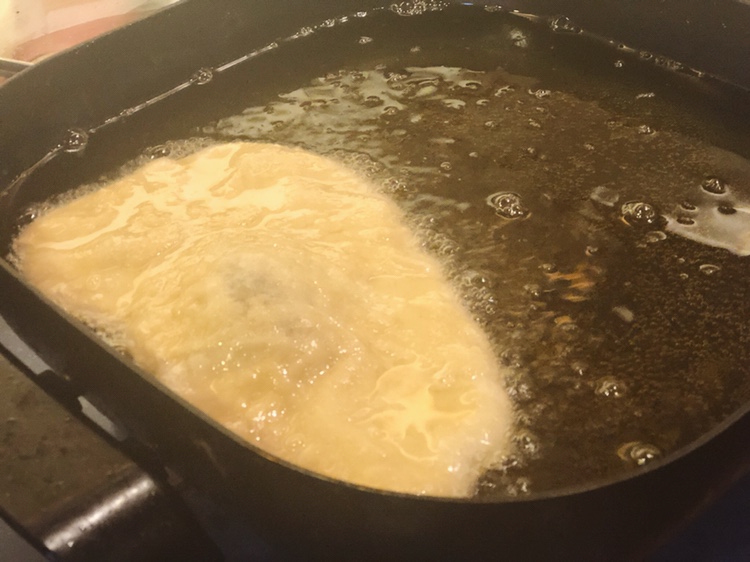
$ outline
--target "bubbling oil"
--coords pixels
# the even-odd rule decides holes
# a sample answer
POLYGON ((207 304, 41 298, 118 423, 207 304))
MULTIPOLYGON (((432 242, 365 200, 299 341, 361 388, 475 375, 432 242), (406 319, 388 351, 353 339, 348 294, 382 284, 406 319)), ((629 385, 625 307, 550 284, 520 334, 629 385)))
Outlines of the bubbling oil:
MULTIPOLYGON (((744 157, 710 141, 722 136, 720 123, 706 124, 707 118, 682 109, 659 78, 654 80, 645 64, 598 46, 602 67, 591 73, 590 62, 550 56, 550 31, 503 15, 465 11, 465 23, 481 19, 477 33, 449 50, 421 27, 462 17, 458 8, 410 19, 418 30, 399 39, 374 20, 392 18, 382 13, 352 35, 371 38, 366 45, 351 43, 362 59, 333 70, 274 99, 202 127, 201 134, 218 139, 260 139, 300 146, 335 157, 372 178, 405 209, 428 250, 446 262, 466 304, 493 339, 496 353, 512 371, 510 390, 521 412, 517 455, 506 458, 504 467, 485 475, 484 493, 521 494, 612 476, 644 465, 692 441, 748 398, 747 384, 738 382, 746 371, 746 286, 735 287, 732 280, 749 266, 740 258, 750 247, 744 202, 750 194, 750 165, 744 157), (696 227, 675 222, 675 209, 684 198, 694 202, 696 227), (387 42, 380 52, 361 52, 387 42)), ((580 33, 570 21, 553 21, 552 32, 580 33)))
MULTIPOLYGON (((135 164, 172 151, 180 156, 215 142, 260 141, 296 146, 337 160, 367 177, 402 208, 425 249, 440 258, 472 315, 490 337, 494 351, 509 373, 508 388, 518 410, 515 450, 482 478, 479 494, 497 497, 545 491, 625 474, 694 441, 750 399, 749 290, 738 280, 750 278, 750 264, 742 257, 750 253, 750 145, 742 126, 747 120, 732 113, 747 96, 709 81, 670 59, 594 42, 566 17, 547 22, 477 7, 448 7, 436 2, 403 2, 388 11, 375 11, 304 28, 295 36, 226 69, 233 73, 231 111, 196 125, 193 139, 172 141, 149 148, 135 164), (258 68, 297 69, 299 59, 318 73, 291 82, 283 71, 260 87, 250 80, 258 68)), ((200 90, 211 101, 222 100, 220 71, 200 90)))

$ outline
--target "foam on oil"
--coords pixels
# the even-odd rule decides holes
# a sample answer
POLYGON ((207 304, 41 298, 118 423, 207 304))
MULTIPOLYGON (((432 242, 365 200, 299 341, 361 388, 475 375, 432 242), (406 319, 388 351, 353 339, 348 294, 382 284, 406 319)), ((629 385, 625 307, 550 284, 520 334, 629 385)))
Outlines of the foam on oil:
POLYGON ((401 492, 439 496, 472 496, 480 476, 508 454, 513 413, 503 385, 503 374, 486 335, 463 308, 436 261, 420 248, 395 205, 342 165, 304 151, 263 143, 218 144, 181 159, 157 159, 115 182, 53 208, 23 230, 14 243, 17 263, 24 276, 49 298, 108 337, 112 344, 125 350, 138 365, 225 426, 262 449, 303 468, 355 484, 401 492))

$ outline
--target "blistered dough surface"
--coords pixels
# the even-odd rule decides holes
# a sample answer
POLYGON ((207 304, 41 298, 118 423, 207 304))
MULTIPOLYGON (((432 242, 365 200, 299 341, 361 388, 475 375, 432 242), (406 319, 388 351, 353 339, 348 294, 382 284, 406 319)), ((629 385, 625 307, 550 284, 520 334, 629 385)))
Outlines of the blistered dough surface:
POLYGON ((71 313, 103 331, 114 344, 125 347, 139 365, 228 428, 264 450, 312 471, 366 486, 418 494, 454 496, 471 495, 479 475, 506 450, 513 415, 489 341, 461 305, 436 260, 424 253, 396 206, 359 177, 334 161, 297 149, 267 144, 238 143, 215 146, 180 160, 158 159, 120 180, 52 210, 25 228, 14 245, 21 272, 40 290, 71 313))

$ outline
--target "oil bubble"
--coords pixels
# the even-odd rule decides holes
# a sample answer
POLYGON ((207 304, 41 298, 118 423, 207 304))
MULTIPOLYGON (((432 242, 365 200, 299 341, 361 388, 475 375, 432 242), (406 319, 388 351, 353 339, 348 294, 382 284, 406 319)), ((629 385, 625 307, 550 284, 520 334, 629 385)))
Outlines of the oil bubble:
POLYGON ((636 441, 623 444, 617 451, 617 455, 623 460, 638 466, 643 466, 660 457, 662 453, 656 446, 643 442, 636 441))
POLYGON ((686 226, 690 226, 695 224, 695 220, 689 217, 684 216, 680 216, 676 218, 676 222, 682 225, 686 226))
POLYGON ((365 98, 363 103, 366 107, 371 108, 377 107, 384 104, 384 100, 377 96, 372 95, 365 98))
POLYGON ((528 90, 528 93, 538 99, 543 99, 550 96, 551 95, 551 91, 547 89, 538 89, 536 90, 528 90))
POLYGON ((609 398, 621 398, 626 392, 626 386, 620 381, 616 379, 607 377, 608 378, 603 378, 597 381, 595 389, 596 394, 609 398))
POLYGON ((510 92, 514 91, 514 87, 507 85, 501 87, 495 91, 494 96, 497 97, 501 97, 506 94, 510 92))
POLYGON ((170 156, 171 152, 171 148, 166 145, 157 145, 152 147, 147 148, 144 152, 145 157, 151 160, 170 156))
POLYGON ((524 291, 529 294, 532 298, 537 299, 541 298, 543 294, 543 291, 539 284, 528 284, 524 286, 524 291))
POLYGON ((719 213, 726 215, 732 215, 736 213, 737 211, 733 206, 729 205, 720 205, 717 209, 719 213))
POLYGON ((351 71, 348 75, 354 83, 355 82, 362 82, 366 80, 368 76, 364 73, 359 71, 351 71))
POLYGON ((293 39, 305 37, 312 35, 314 33, 314 29, 310 27, 302 27, 296 34, 292 35, 293 39))
POLYGON ((667 57, 659 55, 660 56, 655 56, 654 60, 654 64, 674 70, 679 70, 682 65, 671 59, 667 57))
POLYGON ((591 192, 590 198, 595 202, 608 207, 613 207, 619 201, 619 194, 614 190, 605 186, 598 186, 591 192))
POLYGON ((89 139, 88 133, 82 129, 76 129, 69 129, 66 136, 61 145, 62 150, 69 153, 75 153, 82 152, 87 146, 89 139))
POLYGON ((469 270, 461 274, 460 278, 460 282, 462 286, 469 287, 484 287, 489 284, 489 279, 483 274, 475 270, 469 270))
POLYGON ((624 204, 621 209, 622 217, 626 222, 632 226, 644 227, 645 226, 651 226, 657 223, 659 216, 655 208, 649 203, 637 202, 629 202, 624 204))
POLYGON ((393 90, 399 91, 403 90, 405 86, 404 80, 409 77, 405 74, 401 74, 397 72, 392 72, 388 74, 388 86, 393 90))
MULTIPOLYGON (((504 366, 511 367, 516 369, 522 367, 521 359, 517 352, 510 350, 505 350, 500 355, 499 359, 504 366)), ((527 385, 524 383, 519 381, 515 381, 514 384, 509 386, 509 389, 514 395, 520 393, 527 398, 530 398, 530 392, 527 385)))
POLYGON ((451 163, 446 161, 447 162, 442 162, 439 167, 440 167, 440 169, 447 172, 452 170, 453 167, 451 163))
POLYGON ((637 130, 639 134, 644 135, 651 135, 655 132, 650 126, 646 125, 640 125, 637 130))
POLYGON ((412 2, 408 2, 404 2, 391 4, 390 10, 398 15, 403 16, 409 16, 416 15, 421 12, 418 12, 416 6, 412 2))
POLYGON ((522 477, 517 479, 515 483, 508 484, 505 490, 506 494, 512 497, 516 497, 520 495, 524 495, 530 493, 530 487, 531 481, 527 478, 522 477))
POLYGON ((497 490, 498 486, 497 483, 486 479, 484 476, 477 484, 479 490, 483 492, 491 492, 497 490))
POLYGON ((574 361, 570 366, 574 373, 579 376, 585 376, 588 371, 588 366, 586 363, 579 361, 574 361))
POLYGON ((693 211, 697 210, 697 206, 693 204, 688 201, 685 201, 681 203, 682 210, 683 209, 689 211, 693 211))
POLYGON ((460 246, 451 240, 446 239, 436 248, 436 253, 441 256, 452 256, 456 254, 460 251, 460 246))
POLYGON ((550 27, 554 32, 565 33, 581 33, 581 28, 574 24, 570 18, 566 16, 560 16, 553 19, 550 23, 550 27))
POLYGON ((34 221, 37 217, 41 214, 39 208, 35 207, 30 207, 25 210, 21 216, 17 218, 16 224, 18 228, 22 228, 34 221))
POLYGON ((523 31, 519 29, 514 29, 510 31, 509 36, 510 39, 516 47, 522 48, 526 48, 528 46, 528 42, 527 37, 523 31))
POLYGON ((524 205, 519 195, 511 192, 500 192, 490 195, 486 200, 488 205, 494 209, 497 215, 507 219, 518 219, 528 217, 529 211, 524 205))
POLYGON ((610 119, 605 122, 605 123, 608 128, 612 130, 618 129, 622 127, 624 124, 620 121, 616 119, 610 119))
POLYGON ((711 276, 717 273, 721 270, 720 266, 712 264, 703 264, 699 266, 699 271, 705 275, 711 276))
POLYGON ((361 45, 363 45, 371 43, 374 41, 372 37, 364 36, 363 36, 359 38, 358 43, 361 45))
POLYGON ((537 437, 529 432, 524 431, 517 434, 512 438, 521 451, 530 456, 536 455, 539 451, 539 445, 537 437))
POLYGON ((719 178, 714 176, 706 177, 701 184, 701 186, 706 192, 717 195, 721 195, 726 193, 726 184, 723 180, 719 178))
POLYGON ((398 3, 390 4, 390 10, 400 16, 406 16, 404 17, 419 15, 429 11, 434 11, 442 9, 442 6, 440 2, 425 0, 417 0, 413 1, 405 1, 398 3))
POLYGON ((645 234, 645 241, 650 244, 657 243, 666 240, 667 236, 663 231, 651 231, 645 234))
POLYGON ((475 91, 481 89, 482 83, 478 81, 474 80, 464 80, 457 83, 458 87, 465 89, 471 90, 475 91))
POLYGON ((396 72, 392 72, 387 74, 387 83, 393 88, 396 84, 400 85, 402 81, 408 78, 407 74, 396 72))
POLYGON ((191 82, 198 85, 204 85, 212 81, 214 74, 212 70, 208 68, 202 68, 195 73, 191 78, 191 82))
POLYGON ((614 62, 614 66, 617 68, 621 68, 624 67, 624 61, 620 59, 619 59, 614 62))
POLYGON ((383 190, 389 193, 395 194, 400 193, 404 193, 410 191, 406 183, 396 178, 391 177, 382 181, 383 190))

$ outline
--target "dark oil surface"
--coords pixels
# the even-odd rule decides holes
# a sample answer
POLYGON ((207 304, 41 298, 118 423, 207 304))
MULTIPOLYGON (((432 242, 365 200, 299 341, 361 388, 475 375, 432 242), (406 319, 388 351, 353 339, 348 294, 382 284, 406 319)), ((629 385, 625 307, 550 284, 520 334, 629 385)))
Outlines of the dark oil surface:
POLYGON ((191 151, 201 144, 241 139, 296 145, 338 159, 362 171, 400 203, 428 249, 441 257, 474 316, 485 328, 508 371, 507 386, 518 408, 517 452, 481 482, 479 493, 500 496, 540 492, 617 476, 691 443, 750 400, 750 339, 746 319, 750 317, 750 258, 738 254, 750 252, 750 138, 746 133, 750 97, 667 60, 605 44, 564 27, 476 7, 456 7, 409 17, 383 11, 316 26, 238 65, 201 76, 192 87, 131 118, 161 123, 140 138, 143 158, 191 151), (702 228, 719 248, 691 239, 691 227, 702 228))

